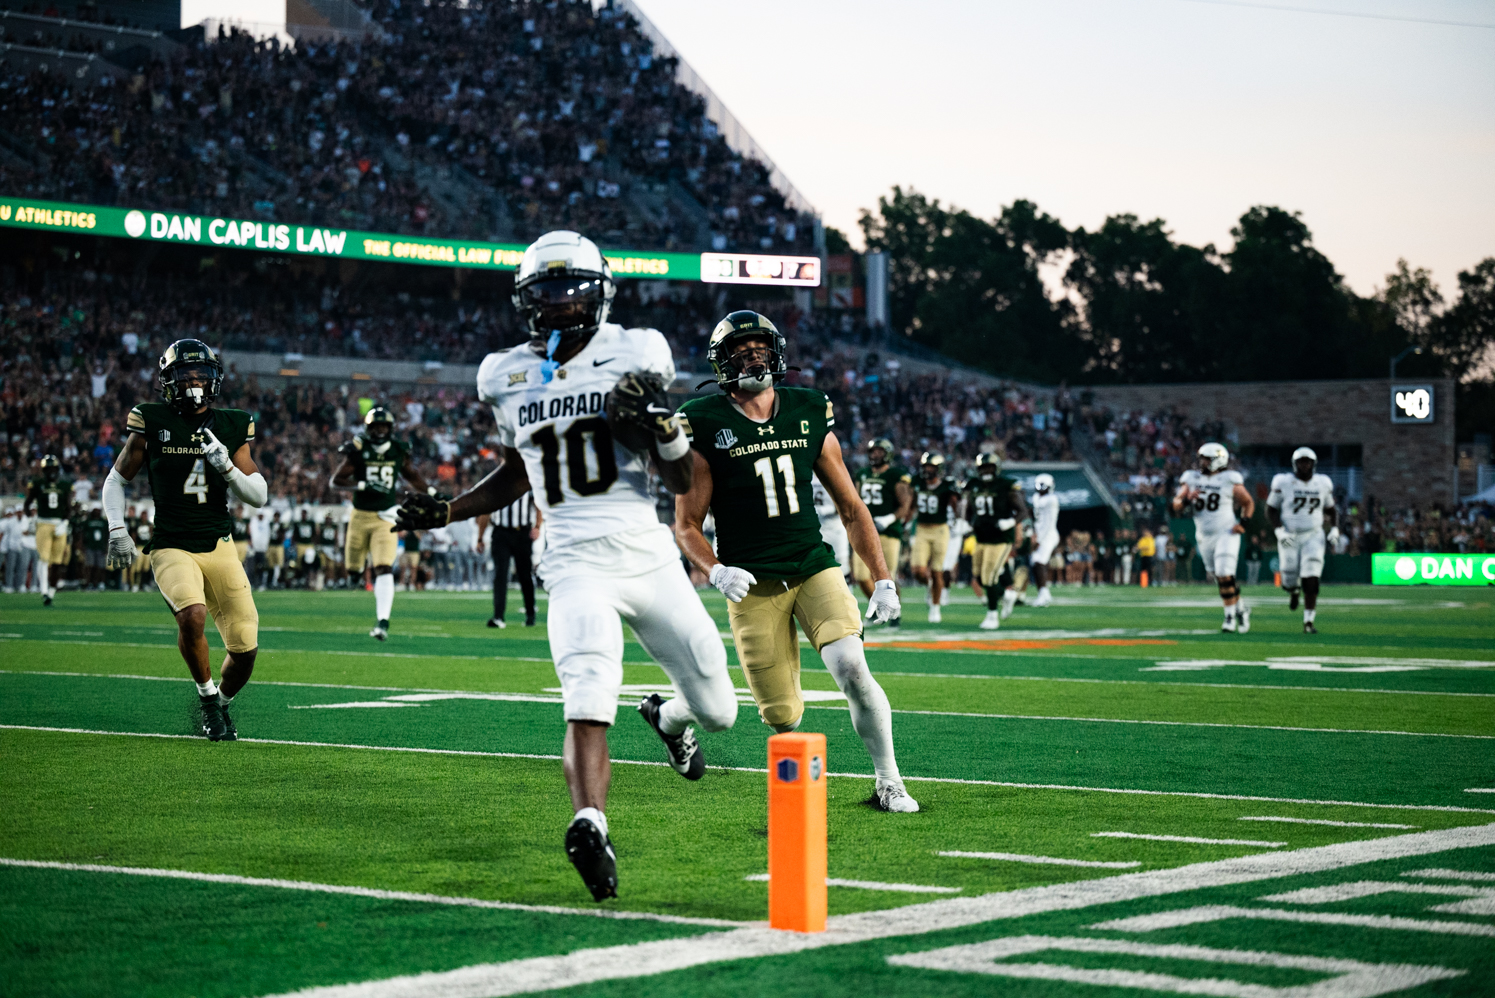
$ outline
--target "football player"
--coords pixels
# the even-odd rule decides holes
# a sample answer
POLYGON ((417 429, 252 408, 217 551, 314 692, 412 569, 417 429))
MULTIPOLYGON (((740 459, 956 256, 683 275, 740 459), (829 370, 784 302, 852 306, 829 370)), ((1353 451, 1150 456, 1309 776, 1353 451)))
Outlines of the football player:
POLYGON ((1051 605, 1052 597, 1049 585, 1049 561, 1060 542, 1057 524, 1060 506, 1055 490, 1055 482, 1051 474, 1041 473, 1034 478, 1035 492, 1032 499, 1035 548, 1032 557, 1032 571, 1038 590, 1033 607, 1046 607, 1051 605))
MULTIPOLYGON (((873 438, 868 445, 869 464, 857 470, 854 477, 861 499, 868 509, 878 532, 883 558, 891 577, 897 574, 905 523, 913 516, 914 497, 912 487, 912 475, 904 468, 891 463, 895 448, 888 438, 873 438)), ((868 563, 853 549, 852 554, 853 576, 868 599, 873 595, 875 578, 868 563)), ((888 627, 898 627, 902 619, 896 615, 887 621, 888 627)), ((870 601, 867 618, 872 618, 870 601)))
POLYGON ((487 355, 478 372, 478 395, 492 406, 503 456, 500 467, 450 502, 419 494, 408 495, 400 508, 399 529, 429 529, 500 510, 531 490, 544 519, 546 545, 537 571, 549 593, 548 628, 551 653, 562 689, 567 724, 563 760, 575 816, 565 832, 565 850, 596 901, 616 896, 617 872, 605 811, 610 775, 607 734, 616 717, 622 679, 623 619, 672 681, 678 697, 647 697, 639 711, 662 740, 671 766, 686 779, 700 779, 706 763, 690 725, 717 732, 732 726, 739 711, 718 629, 688 579, 670 529, 658 521, 649 480, 651 463, 671 493, 688 491, 693 466, 690 445, 664 392, 676 375, 668 343, 658 330, 623 327, 606 321, 616 291, 608 263, 593 242, 571 231, 546 233, 526 249, 515 280, 514 305, 531 335, 529 344, 487 355))
POLYGON ((950 540, 950 513, 959 500, 959 492, 955 485, 944 478, 944 456, 934 452, 924 452, 920 461, 920 478, 915 493, 915 530, 910 563, 915 579, 928 587, 929 623, 941 623, 941 597, 944 587, 943 567, 950 540))
POLYGON ((869 614, 880 622, 898 615, 898 599, 871 514, 860 499, 845 466, 828 397, 813 389, 774 386, 787 372, 785 339, 768 318, 744 309, 729 314, 714 328, 707 355, 723 393, 689 400, 679 414, 696 456, 691 488, 676 498, 676 536, 687 558, 727 597, 729 619, 738 656, 763 721, 779 733, 796 730, 804 713, 796 619, 848 701, 852 722, 874 761, 877 801, 887 811, 914 812, 919 807, 906 791, 894 758, 889 701, 868 668, 861 638, 862 618, 820 529, 812 494, 812 477, 818 477, 838 509, 850 543, 873 580, 869 614), (716 522, 715 551, 701 529, 708 510, 716 522))
POLYGON ((31 516, 33 503, 36 507, 36 537, 38 557, 36 567, 38 589, 43 594, 43 606, 51 606, 56 592, 55 577, 62 574, 63 568, 53 570, 52 566, 66 566, 71 555, 68 531, 73 508, 73 494, 71 482, 60 477, 61 464, 56 456, 49 454, 40 459, 40 474, 29 483, 27 496, 23 506, 23 516, 31 516))
POLYGON ((125 523, 125 486, 146 465, 157 517, 150 555, 156 585, 178 622, 178 645, 199 692, 202 731, 211 741, 234 740, 238 736, 227 707, 250 679, 257 652, 258 615, 248 580, 231 539, 230 493, 253 508, 265 505, 268 487, 249 454, 255 428, 253 416, 242 410, 209 408, 222 388, 223 366, 214 351, 199 339, 182 339, 170 345, 159 359, 160 403, 141 403, 127 416, 127 440, 103 487, 102 496, 109 527, 108 568, 120 570, 135 563, 136 549, 125 523), (205 617, 211 614, 227 652, 221 668, 221 685, 213 682, 205 629, 205 617))
POLYGON ((1327 476, 1316 473, 1317 454, 1307 446, 1296 449, 1292 456, 1293 472, 1274 475, 1267 501, 1267 515, 1277 537, 1281 583, 1290 596, 1289 609, 1296 609, 1301 595, 1304 603, 1304 633, 1315 633, 1316 603, 1327 545, 1335 544, 1339 537, 1332 482, 1327 476), (1329 529, 1326 536, 1324 526, 1327 522, 1329 529))
POLYGON ((812 477, 812 488, 813 504, 820 521, 821 536, 825 543, 829 545, 836 560, 841 569, 844 578, 848 578, 851 568, 849 539, 835 504, 829 493, 817 477, 812 477))
POLYGON ((1019 481, 1001 474, 1001 460, 996 454, 982 453, 976 459, 975 476, 966 489, 966 513, 976 542, 972 557, 972 588, 986 599, 987 613, 978 627, 989 630, 999 629, 1001 618, 1009 615, 1019 592, 1012 587, 1010 560, 1014 545, 1021 541, 1020 522, 1029 516, 1019 481))
POLYGON ((398 503, 396 488, 401 476, 417 490, 431 495, 434 491, 412 464, 410 444, 392 438, 396 419, 386 407, 376 405, 364 416, 365 431, 338 449, 344 458, 331 479, 331 486, 353 492, 353 508, 346 532, 344 559, 346 573, 361 579, 367 562, 373 562, 376 623, 368 634, 381 642, 388 638, 395 590, 394 564, 399 551, 394 529, 398 503))
POLYGON ((1209 442, 1198 449, 1198 468, 1183 471, 1178 490, 1171 504, 1175 513, 1194 516, 1197 548, 1206 569, 1214 573, 1224 609, 1223 633, 1248 633, 1250 625, 1249 609, 1240 598, 1240 590, 1235 577, 1244 525, 1254 513, 1255 504, 1238 471, 1227 469, 1230 458, 1227 449, 1219 443, 1209 442), (1236 511, 1238 506, 1241 512, 1239 522, 1236 511))

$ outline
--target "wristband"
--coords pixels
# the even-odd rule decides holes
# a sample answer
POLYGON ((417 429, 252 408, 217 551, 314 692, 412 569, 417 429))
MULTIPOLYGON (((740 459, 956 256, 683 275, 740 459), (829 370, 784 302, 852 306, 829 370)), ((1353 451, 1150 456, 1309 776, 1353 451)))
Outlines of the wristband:
POLYGON ((690 451, 690 443, 684 432, 678 432, 674 437, 666 441, 659 441, 656 445, 658 455, 662 460, 671 461, 677 460, 685 456, 690 451))
POLYGON ((434 497, 437 495, 437 488, 434 486, 428 486, 426 490, 427 495, 434 497))
POLYGON ((357 491, 364 491, 368 484, 364 481, 360 480, 355 483, 354 490, 357 491))

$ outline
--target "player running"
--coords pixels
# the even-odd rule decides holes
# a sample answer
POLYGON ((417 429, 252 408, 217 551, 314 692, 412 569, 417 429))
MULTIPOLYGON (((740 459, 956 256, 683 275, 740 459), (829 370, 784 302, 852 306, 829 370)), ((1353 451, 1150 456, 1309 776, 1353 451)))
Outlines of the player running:
POLYGON ((575 815, 564 836, 567 854, 596 900, 617 896, 616 862, 604 812, 610 779, 607 730, 615 721, 622 680, 623 621, 671 679, 678 697, 648 697, 639 709, 665 744, 671 766, 688 779, 700 779, 706 763, 690 725, 717 732, 733 725, 738 708, 718 630, 682 568, 672 533, 658 521, 648 475, 651 462, 670 492, 681 494, 690 488, 693 456, 664 390, 676 375, 667 340, 656 329, 627 329, 606 321, 615 290, 610 268, 594 243, 572 231, 547 232, 524 252, 515 283, 514 305, 530 331, 530 344, 488 355, 478 371, 478 396, 492 405, 503 454, 500 467, 450 503, 418 494, 408 495, 400 508, 399 529, 429 529, 500 510, 531 490, 544 519, 546 546, 537 571, 549 593, 548 628, 551 652, 562 689, 567 726, 563 760, 575 815))
POLYGON ((1014 545, 1022 540, 1020 524, 1028 515, 1020 482, 1001 474, 1001 460, 996 454, 982 453, 976 459, 975 476, 967 486, 966 513, 976 542, 972 560, 972 588, 985 596, 988 611, 979 626, 983 630, 998 630, 1002 618, 1010 615, 1019 591, 1012 587, 1010 560, 1014 545))
POLYGON ((268 487, 249 454, 255 428, 252 414, 238 409, 210 409, 209 402, 221 393, 223 364, 208 345, 194 338, 171 343, 159 360, 161 403, 140 403, 127 414, 127 441, 105 482, 101 495, 109 527, 108 568, 122 569, 135 563, 136 549, 125 522, 125 487, 146 464, 157 516, 150 555, 156 586, 178 621, 178 646, 199 691, 202 731, 211 741, 234 740, 238 736, 227 707, 250 679, 257 653, 258 616, 248 580, 231 539, 230 493, 253 508, 265 505, 268 487), (228 652, 221 666, 221 685, 213 683, 204 619, 210 613, 228 652))
POLYGON ((365 415, 365 432, 338 448, 344 459, 331 478, 332 487, 353 491, 353 507, 345 538, 345 571, 356 579, 361 578, 367 562, 373 562, 376 623, 368 634, 380 642, 388 638, 395 588, 394 563, 399 551, 394 529, 398 502, 395 489, 401 476, 419 491, 434 495, 434 491, 412 464, 410 444, 393 439, 394 417, 386 407, 375 406, 365 415))
POLYGON ((1052 595, 1049 586, 1049 561, 1060 542, 1057 524, 1060 506, 1055 490, 1055 482, 1051 474, 1041 473, 1034 478, 1035 492, 1032 499, 1035 548, 1032 557, 1032 570, 1038 590, 1033 607, 1046 607, 1052 605, 1052 595))
POLYGON ((915 530, 910 562, 915 579, 928 587, 929 623, 941 623, 941 597, 944 587, 943 568, 950 541, 950 513, 959 500, 959 492, 956 486, 944 478, 944 456, 934 452, 925 452, 920 459, 920 478, 915 493, 915 530))
POLYGON ((22 512, 22 516, 31 516, 33 503, 36 507, 36 537, 38 557, 36 567, 38 589, 42 593, 44 606, 51 607, 56 593, 55 575, 61 575, 64 569, 51 566, 66 566, 71 554, 68 532, 73 503, 72 483, 60 476, 61 465, 56 455, 47 454, 40 461, 41 474, 30 482, 22 512))
POLYGON ((823 537, 813 503, 811 479, 817 476, 836 505, 852 546, 873 580, 869 615, 882 622, 898 616, 898 599, 870 512, 859 498, 844 465, 830 401, 818 390, 774 386, 787 373, 785 340, 770 320, 749 310, 731 312, 714 328, 707 353, 723 394, 691 399, 679 413, 696 455, 691 488, 676 498, 678 541, 687 558, 729 599, 728 613, 738 657, 762 720, 779 733, 796 730, 804 713, 796 619, 849 703, 852 722, 874 761, 877 801, 887 811, 915 812, 919 806, 906 791, 894 757, 889 703, 866 663, 858 608, 823 537), (716 551, 701 530, 708 509, 716 523, 716 551))
MULTIPOLYGON (((914 496, 912 488, 912 476, 905 468, 890 463, 894 450, 892 442, 886 438, 873 438, 868 445, 869 466, 858 469, 854 477, 861 499, 868 509, 878 533, 880 547, 891 578, 897 574, 905 523, 913 514, 914 496)), ((853 547, 852 555, 853 577, 869 600, 873 593, 875 577, 869 566, 853 547)), ((886 622, 889 627, 900 627, 901 617, 896 615, 886 622)), ((872 619, 871 607, 869 602, 867 618, 872 619)))
POLYGON ((1198 552, 1206 568, 1214 573, 1224 609, 1224 619, 1221 630, 1226 633, 1248 633, 1250 625, 1249 609, 1242 600, 1235 576, 1244 524, 1254 513, 1254 501, 1244 486, 1241 472, 1226 469, 1230 459, 1227 449, 1219 443, 1209 442, 1198 448, 1198 468, 1184 471, 1171 507, 1179 514, 1193 514, 1198 552), (1236 514, 1237 505, 1241 512, 1239 523, 1236 514))
POLYGON ((1317 454, 1307 446, 1296 449, 1292 456, 1293 473, 1275 474, 1267 502, 1267 515, 1277 537, 1281 583, 1290 596, 1289 609, 1296 609, 1301 595, 1304 603, 1303 633, 1318 633, 1315 625, 1316 605, 1327 544, 1335 544, 1339 537, 1332 482, 1327 476, 1316 473, 1317 454), (1326 522, 1330 526, 1326 536, 1324 528, 1326 522))

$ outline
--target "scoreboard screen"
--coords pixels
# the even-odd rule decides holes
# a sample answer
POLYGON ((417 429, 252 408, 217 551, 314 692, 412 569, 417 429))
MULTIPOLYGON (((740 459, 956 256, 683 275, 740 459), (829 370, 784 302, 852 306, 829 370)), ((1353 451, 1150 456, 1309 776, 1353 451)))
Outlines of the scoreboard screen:
POLYGON ((702 282, 807 287, 818 287, 821 282, 821 260, 816 257, 803 257, 721 253, 702 253, 701 258, 701 278, 702 282))

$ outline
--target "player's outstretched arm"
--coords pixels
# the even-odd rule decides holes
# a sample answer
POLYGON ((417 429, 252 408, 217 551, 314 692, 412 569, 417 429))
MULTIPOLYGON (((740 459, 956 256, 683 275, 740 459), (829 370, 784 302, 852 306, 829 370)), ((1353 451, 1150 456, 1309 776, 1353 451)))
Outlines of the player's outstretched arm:
MULTIPOLYGON (((846 529, 851 548, 870 569, 874 581, 892 579, 878 537, 877 529, 846 468, 838 438, 832 433, 826 434, 814 471, 831 498, 846 529)), ((905 483, 899 482, 900 518, 905 514, 904 499, 906 493, 910 509, 912 493, 905 483)))
POLYGON ((112 570, 125 568, 132 564, 137 555, 125 521, 125 500, 124 485, 133 480, 143 464, 146 456, 146 440, 140 433, 131 433, 102 487, 101 498, 109 528, 108 551, 106 555, 106 566, 112 570))
POLYGON ((709 577, 714 567, 720 564, 711 545, 704 536, 703 523, 710 506, 713 490, 713 481, 709 465, 704 458, 692 448, 686 456, 693 464, 689 485, 685 491, 676 494, 676 516, 675 531, 677 544, 690 563, 709 577))
POLYGON ((350 457, 344 456, 343 460, 334 472, 330 480, 330 486, 337 489, 356 490, 357 486, 354 476, 356 470, 350 457))
MULTIPOLYGON (((895 484, 895 493, 898 503, 897 520, 906 524, 913 518, 915 498, 913 488, 906 482, 900 481, 895 484)), ((836 452, 840 454, 840 448, 838 440, 836 446, 836 452)), ((827 442, 831 439, 833 435, 827 435, 827 442)))
POLYGON ((449 523, 492 513, 507 506, 530 490, 530 485, 522 457, 515 448, 506 447, 502 450, 500 466, 450 503, 449 523))

